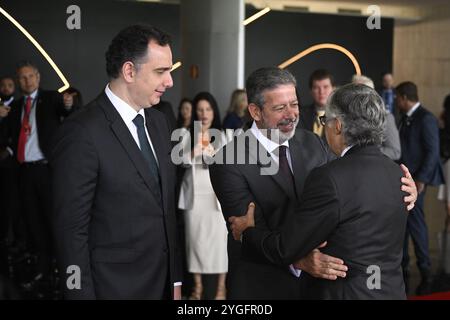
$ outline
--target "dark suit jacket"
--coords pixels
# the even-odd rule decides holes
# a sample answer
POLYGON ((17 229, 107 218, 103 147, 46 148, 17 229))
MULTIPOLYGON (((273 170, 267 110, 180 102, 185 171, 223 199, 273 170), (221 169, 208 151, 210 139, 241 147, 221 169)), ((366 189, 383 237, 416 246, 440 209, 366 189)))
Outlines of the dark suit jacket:
POLYGON ((407 219, 406 207, 403 201, 404 193, 400 190, 402 173, 398 165, 381 153, 377 146, 351 148, 345 156, 312 171, 306 181, 299 207, 295 208, 278 232, 269 232, 258 227, 246 229, 243 238, 243 254, 256 253, 275 264, 287 265, 305 256, 322 242, 327 241, 327 246, 321 250, 327 254, 341 258, 348 267, 347 277, 333 281, 314 278, 305 273, 301 275, 302 292, 305 298, 320 299, 405 299, 405 292, 401 266, 403 242, 407 219), (366 283, 376 283, 369 278, 373 273, 368 266, 378 266, 381 272, 380 277, 381 288, 370 290, 366 283))
MULTIPOLYGON (((36 120, 38 132, 38 139, 40 148, 46 158, 48 159, 51 147, 51 143, 54 135, 61 123, 61 117, 67 116, 71 111, 65 109, 63 103, 62 95, 55 91, 47 91, 39 89, 37 97, 36 108, 36 120)), ((12 103, 10 113, 2 125, 2 131, 0 143, 1 147, 9 146, 13 151, 16 156, 22 120, 22 113, 24 102, 24 98, 22 97, 12 103)))
MULTIPOLYGON (((300 129, 304 129, 313 132, 313 127, 315 120, 316 122, 317 114, 317 110, 314 104, 310 104, 312 105, 301 106, 300 109, 300 116, 299 123, 296 130, 300 129)), ((326 138, 325 135, 325 130, 323 130, 322 133, 321 137, 325 144, 327 144, 326 138)))
POLYGON ((423 107, 419 106, 411 117, 399 124, 400 128, 399 133, 400 135, 402 155, 399 161, 407 166, 412 175, 415 180, 422 182, 428 185, 438 185, 444 183, 444 178, 440 160, 439 131, 437 119, 427 110, 423 107))
POLYGON ((156 105, 155 105, 151 107, 159 111, 165 115, 167 122, 169 126, 170 133, 172 133, 172 131, 176 129, 176 118, 171 104, 167 101, 160 100, 160 102, 156 105))
MULTIPOLYGON (((262 175, 261 173, 265 166, 258 155, 259 150, 266 152, 249 129, 246 133, 250 139, 245 145, 245 150, 239 149, 235 151, 235 155, 245 155, 250 156, 245 164, 215 164, 210 167, 210 177, 215 192, 221 204, 223 214, 226 221, 230 216, 244 214, 250 201, 255 201, 257 210, 257 225, 262 226, 270 230, 276 230, 285 220, 289 202, 295 201, 302 192, 304 182, 309 172, 315 168, 326 163, 329 159, 329 152, 319 137, 305 130, 299 129, 289 143, 296 186, 296 190, 289 186, 279 172, 275 175, 262 175)), ((271 265, 264 260, 255 256, 250 252, 242 255, 240 242, 234 240, 230 231, 228 238, 228 250, 229 266, 227 278, 228 299, 296 299, 300 297, 299 283, 286 266, 271 265)), ((223 155, 236 148, 236 139, 227 145, 216 155, 216 159, 221 159, 223 155)))
POLYGON ((150 108, 145 110, 147 127, 158 160, 162 187, 163 208, 160 207, 150 187, 150 171, 139 148, 122 119, 106 95, 102 93, 99 97, 77 113, 65 120, 58 134, 50 162, 53 176, 54 198, 54 225, 59 263, 63 276, 68 265, 78 265, 81 269, 81 290, 65 290, 66 297, 72 299, 156 299, 167 298, 166 290, 172 291, 174 282, 180 281, 180 264, 176 257, 174 194, 175 171, 169 156, 170 142, 168 127, 163 114, 150 108))

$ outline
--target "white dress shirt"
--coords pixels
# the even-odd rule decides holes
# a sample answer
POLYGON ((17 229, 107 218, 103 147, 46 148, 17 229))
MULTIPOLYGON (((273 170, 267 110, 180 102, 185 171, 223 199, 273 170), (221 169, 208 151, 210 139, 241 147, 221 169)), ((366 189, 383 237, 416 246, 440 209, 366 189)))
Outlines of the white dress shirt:
POLYGON ((420 105, 420 102, 418 102, 405 114, 409 117, 413 116, 412 115, 417 109, 420 105))
POLYGON ((132 107, 116 95, 111 91, 108 84, 105 89, 105 93, 113 105, 120 115, 122 119, 125 123, 132 136, 139 148, 141 149, 136 126, 133 121, 138 114, 142 116, 144 120, 144 126, 146 134, 148 140, 159 167, 159 162, 146 126, 146 119, 143 107, 138 113, 133 107, 132 107))
POLYGON ((351 145, 347 147, 342 151, 341 156, 342 157, 354 146, 352 145, 351 145))
POLYGON ((4 105, 6 106, 10 106, 10 105, 14 100, 14 96, 11 96, 8 100, 4 101, 3 102, 4 105))
POLYGON ((293 172, 292 166, 292 162, 290 153, 289 144, 289 140, 288 140, 281 144, 279 144, 271 140, 264 135, 258 127, 257 128, 256 122, 253 122, 251 129, 252 133, 254 134, 258 141, 270 154, 272 159, 278 164, 279 162, 279 157, 276 151, 280 146, 286 146, 287 150, 286 155, 291 172, 293 172))

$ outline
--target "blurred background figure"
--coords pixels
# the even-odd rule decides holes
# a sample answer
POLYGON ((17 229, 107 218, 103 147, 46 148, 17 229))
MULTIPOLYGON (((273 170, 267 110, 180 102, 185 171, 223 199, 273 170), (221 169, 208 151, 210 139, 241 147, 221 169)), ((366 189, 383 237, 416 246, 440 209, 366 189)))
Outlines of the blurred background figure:
POLYGON ((382 74, 382 88, 380 92, 381 97, 382 97, 386 107, 387 111, 391 113, 392 114, 394 114, 394 96, 395 98, 394 91, 394 81, 393 76, 390 72, 386 72, 382 74))
POLYGON ((27 245, 36 262, 34 274, 22 283, 22 288, 29 291, 44 286, 49 286, 54 280, 53 241, 50 228, 51 206, 51 191, 48 158, 53 137, 61 122, 66 117, 73 111, 74 98, 65 98, 57 91, 48 91, 40 88, 41 75, 37 67, 30 62, 24 61, 19 64, 16 70, 17 78, 21 93, 21 98, 14 101, 11 105, 11 110, 5 120, 1 122, 2 132, 0 139, 0 149, 7 148, 9 161, 18 167, 18 196, 20 207, 20 214, 25 222, 27 237, 27 245))
POLYGON ((247 96, 245 90, 241 89, 237 89, 232 92, 230 104, 226 115, 223 122, 223 129, 238 129, 242 128, 244 124, 244 120, 248 104, 247 100, 247 96))
POLYGON ((190 135, 186 135, 182 142, 185 150, 185 156, 189 157, 185 162, 187 168, 184 175, 181 187, 178 207, 184 211, 185 219, 186 249, 188 272, 193 273, 194 285, 190 299, 198 300, 203 298, 203 282, 202 275, 209 274, 218 274, 215 299, 222 300, 226 298, 225 280, 228 269, 227 244, 227 236, 228 232, 222 215, 221 208, 211 184, 208 167, 204 162, 205 157, 212 157, 219 148, 225 143, 226 139, 223 135, 220 141, 212 141, 210 129, 221 129, 221 124, 218 106, 214 97, 209 92, 201 92, 194 97, 190 131, 190 135), (201 131, 195 136, 194 123, 197 121, 201 122, 201 131))
MULTIPOLYGON (((394 115, 386 110, 386 117, 384 133, 384 139, 381 146, 381 151, 392 160, 398 160, 401 155, 401 148, 399 134, 395 121, 394 115)), ((375 90, 374 82, 369 78, 363 75, 354 75, 352 79, 352 83, 363 84, 375 90)))
POLYGON ((177 123, 176 127, 179 128, 184 128, 189 129, 191 123, 192 107, 192 102, 189 98, 184 98, 180 101, 178 109, 177 123))
MULTIPOLYGON (((12 103, 14 99, 15 89, 15 83, 13 78, 8 76, 7 76, 0 78, 0 105, 7 106, 8 106, 12 103)), ((2 117, 2 113, 0 111, 0 118, 2 117)))
POLYGON ((311 95, 313 99, 312 105, 300 106, 300 121, 297 128, 302 128, 313 132, 323 138, 324 142, 326 142, 324 131, 319 119, 319 118, 325 114, 325 106, 327 101, 335 86, 334 78, 331 73, 324 69, 318 69, 311 74, 309 80, 309 86, 311 95))
POLYGON ((439 200, 443 201, 447 215, 446 216, 443 230, 438 235, 441 254, 440 255, 440 261, 441 263, 439 271, 444 273, 450 275, 450 160, 450 94, 445 98, 443 107, 444 109, 441 115, 440 142, 440 146, 441 158, 444 164, 443 168, 444 170, 445 184, 439 187, 438 198, 439 200))
POLYGON ((63 96, 63 100, 66 105, 68 105, 72 104, 74 109, 75 108, 77 109, 80 108, 84 105, 83 103, 83 99, 80 91, 77 89, 73 87, 69 87, 69 88, 62 92, 63 96))
POLYGON ((427 185, 437 186, 444 182, 444 178, 440 158, 439 133, 438 121, 432 113, 423 107, 419 101, 417 86, 412 82, 408 81, 400 83, 395 89, 395 98, 396 106, 403 113, 399 126, 399 131, 402 154, 399 162, 405 164, 409 169, 417 187, 418 197, 415 206, 409 214, 405 236, 404 251, 402 264, 406 290, 408 294, 409 286, 409 235, 412 239, 417 262, 417 266, 421 276, 421 281, 416 290, 417 296, 431 293, 432 280, 428 230, 425 218, 424 203, 427 185))
MULTIPOLYGON (((66 90, 62 92, 63 98, 63 103, 66 105, 72 105, 72 111, 75 111, 79 109, 84 105, 83 102, 82 96, 79 90, 73 87, 70 87, 66 89, 66 90)), ((62 122, 64 120, 66 116, 62 114, 61 119, 62 122)))

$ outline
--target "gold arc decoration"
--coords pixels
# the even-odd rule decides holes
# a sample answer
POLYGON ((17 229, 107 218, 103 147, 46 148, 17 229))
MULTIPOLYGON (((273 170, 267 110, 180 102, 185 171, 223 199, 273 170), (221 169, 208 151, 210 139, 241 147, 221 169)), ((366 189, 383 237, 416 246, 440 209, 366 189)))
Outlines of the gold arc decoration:
POLYGON ((39 51, 51 66, 64 84, 64 86, 58 89, 60 93, 70 87, 69 83, 59 68, 52 59, 42 47, 28 31, 16 20, 1 7, 0 8, 0 13, 4 15, 12 24, 22 32, 39 51))
POLYGON ((318 44, 310 47, 302 51, 296 55, 285 61, 279 65, 279 68, 283 69, 297 61, 303 57, 313 52, 323 49, 331 49, 339 51, 346 55, 352 62, 355 69, 357 75, 361 75, 361 69, 359 64, 357 60, 353 54, 348 50, 342 46, 330 43, 324 43, 322 44, 318 44))
POLYGON ((243 21, 243 25, 245 26, 256 20, 270 11, 272 9, 269 7, 265 7, 265 8, 256 13, 243 21))
POLYGON ((182 66, 182 65, 181 61, 179 61, 174 64, 173 65, 171 69, 171 73, 172 72, 182 66))

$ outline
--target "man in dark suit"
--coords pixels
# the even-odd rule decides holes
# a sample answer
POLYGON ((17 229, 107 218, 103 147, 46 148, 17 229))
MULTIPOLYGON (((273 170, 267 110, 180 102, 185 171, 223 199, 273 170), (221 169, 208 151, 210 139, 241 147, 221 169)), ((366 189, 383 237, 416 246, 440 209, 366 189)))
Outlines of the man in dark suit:
POLYGON ((37 255, 37 267, 36 274, 31 281, 24 285, 28 288, 37 282, 44 280, 50 275, 51 267, 52 244, 50 223, 51 207, 51 193, 48 161, 50 150, 51 140, 60 124, 60 118, 69 114, 72 108, 72 104, 64 104, 61 94, 55 91, 48 91, 40 89, 40 74, 36 66, 28 62, 21 62, 17 69, 17 76, 22 95, 20 99, 16 100, 10 105, 11 109, 2 126, 3 132, 0 147, 6 147, 14 165, 18 165, 19 197, 22 213, 27 229, 27 238, 31 251, 37 255))
POLYGON ((333 75, 326 70, 322 69, 318 69, 311 74, 309 80, 309 86, 311 95, 313 99, 313 103, 310 105, 302 106, 300 110, 300 120, 298 128, 306 129, 313 132, 322 138, 325 143, 326 141, 323 129, 319 121, 319 117, 324 115, 326 102, 328 98, 333 90, 335 85, 333 75))
MULTIPOLYGON (((222 149, 215 157, 216 163, 210 167, 211 182, 222 207, 222 211, 226 220, 238 212, 244 212, 249 202, 253 201, 257 203, 256 224, 269 230, 276 230, 285 221, 288 203, 296 202, 302 193, 305 180, 311 170, 324 164, 333 159, 323 142, 318 136, 304 129, 295 129, 298 119, 298 102, 295 90, 295 79, 288 71, 275 68, 262 68, 252 73, 247 80, 246 89, 249 101, 249 111, 254 121, 252 128, 248 130, 222 149), (267 161, 272 159, 285 169, 273 172, 267 161), (281 134, 273 136, 268 135, 267 129, 279 129, 281 134)), ((229 270, 227 278, 228 299, 295 299, 300 297, 298 280, 290 271, 289 267, 270 264, 248 252, 242 254, 240 242, 233 239, 230 232, 228 240, 229 270)), ((317 277, 332 279, 344 274, 345 268, 340 259, 321 254, 319 250, 309 250, 312 252, 301 261, 301 269, 317 277)))
POLYGON ((154 108, 164 114, 166 118, 169 128, 171 134, 173 132, 172 131, 176 129, 176 119, 171 103, 167 101, 161 100, 158 104, 153 107, 154 108))
POLYGON ((402 171, 398 165, 381 153, 380 148, 385 117, 384 105, 380 96, 371 88, 358 84, 348 84, 337 90, 332 96, 326 110, 326 114, 321 120, 325 130, 328 143, 333 152, 340 158, 314 170, 309 174, 298 207, 293 203, 293 212, 289 214, 279 230, 271 231, 265 230, 255 225, 253 215, 254 205, 249 207, 249 212, 245 217, 230 217, 234 238, 239 239, 244 231, 242 239, 242 254, 251 253, 278 265, 288 265, 304 257, 313 249, 326 240, 328 245, 322 250, 328 254, 340 257, 349 268, 345 278, 339 277, 335 282, 314 278, 302 272, 301 283, 304 297, 312 299, 405 299, 405 295, 401 265, 403 241, 407 218, 407 212, 403 198, 405 194, 401 190, 402 171))
MULTIPOLYGON (((312 133, 302 129, 295 131, 299 116, 298 101, 295 90, 296 80, 288 71, 277 68, 262 68, 252 73, 247 80, 246 87, 249 104, 248 109, 254 121, 252 127, 243 134, 235 138, 233 142, 225 146, 216 156, 216 163, 210 167, 211 182, 221 205, 225 220, 237 212, 244 212, 250 200, 258 203, 257 223, 273 231, 284 221, 288 203, 296 200, 303 190, 303 183, 310 170, 325 163, 330 160, 330 154, 320 138, 312 133), (279 158, 279 145, 283 145, 285 158, 288 152, 295 178, 289 173, 286 178, 281 170, 276 174, 262 174, 262 170, 270 170, 270 167, 266 168, 268 156, 279 158), (275 129, 281 129, 280 139, 269 139, 262 130, 275 129), (238 159, 243 156, 250 157, 249 161, 243 165, 238 159), (233 159, 226 158, 230 150, 235 150, 233 159), (244 153, 239 149, 244 141, 244 153)), ((241 245, 239 241, 235 241, 230 233, 228 237, 228 249, 229 267, 227 279, 227 295, 229 299, 297 299, 301 296, 297 278, 293 275, 288 267, 280 267, 266 263, 249 255, 245 256, 241 254, 241 245)), ((334 258, 315 252, 305 259, 304 271, 316 272, 317 277, 325 271, 319 267, 323 261, 327 261, 334 258)), ((340 273, 339 259, 335 259, 336 273, 340 273)))
POLYGON ((438 122, 434 115, 424 108, 419 101, 417 87, 413 82, 403 82, 396 87, 396 105, 403 114, 399 126, 399 130, 402 153, 400 161, 408 166, 416 183, 419 194, 416 206, 408 218, 407 231, 405 237, 405 242, 403 264, 405 276, 405 282, 408 282, 409 269, 408 271, 409 260, 408 247, 410 234, 413 241, 415 252, 417 259, 417 265, 421 274, 421 282, 416 290, 416 294, 425 294, 429 293, 431 285, 431 263, 429 254, 428 233, 424 215, 424 198, 427 185, 438 185, 444 183, 444 178, 440 160, 439 131, 438 122))
MULTIPOLYGON (((13 175, 13 162, 11 161, 10 152, 4 147, 0 149, 0 193, 3 197, 0 201, 0 251, 6 247, 8 240, 8 234, 12 212, 11 211, 12 197, 10 192, 12 184, 16 182, 13 175)), ((0 77, 0 127, 2 122, 8 115, 11 109, 9 105, 14 101, 15 86, 14 79, 8 76, 0 77)))
POLYGON ((57 250, 66 298, 73 299, 161 299, 180 298, 181 286, 178 267, 182 266, 176 254, 176 226, 173 194, 175 190, 175 171, 169 157, 170 139, 168 127, 164 115, 150 107, 157 104, 165 91, 174 84, 171 77, 172 59, 169 35, 151 26, 135 25, 123 29, 112 41, 106 54, 107 71, 110 81, 106 88, 94 101, 65 121, 57 137, 51 160, 54 192, 54 230, 58 245, 57 250))

